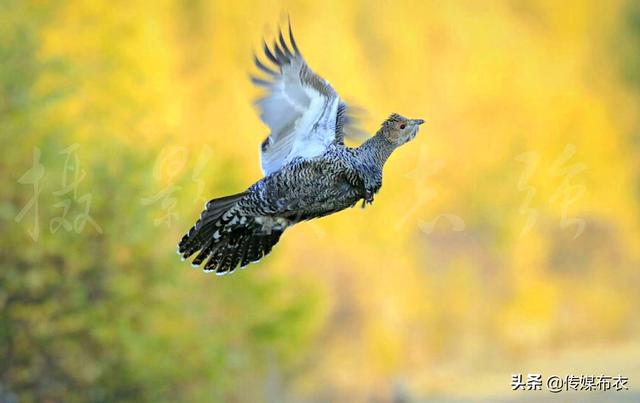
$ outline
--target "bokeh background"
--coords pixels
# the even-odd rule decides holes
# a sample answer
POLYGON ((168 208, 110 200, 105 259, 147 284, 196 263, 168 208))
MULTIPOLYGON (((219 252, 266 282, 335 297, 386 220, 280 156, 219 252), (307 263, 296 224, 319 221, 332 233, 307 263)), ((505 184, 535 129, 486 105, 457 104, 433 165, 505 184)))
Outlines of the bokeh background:
POLYGON ((640 51, 640 4, 636 1, 309 1, 273 2, 182 0, 134 1, 72 1, 0 0, 0 278, 0 402, 214 401, 247 402, 536 401, 555 398, 564 401, 637 401, 640 378, 640 51), (286 21, 290 15, 300 48, 314 70, 329 80, 345 99, 366 109, 361 125, 371 134, 390 112, 428 120, 415 141, 397 151, 386 165, 384 186, 370 209, 357 208, 289 229, 272 254, 257 265, 225 277, 206 275, 177 258, 174 246, 208 199, 240 191, 259 178, 258 146, 267 132, 251 104, 260 93, 248 80, 253 52, 286 21), (562 393, 510 391, 513 373, 626 375, 631 391, 562 393))

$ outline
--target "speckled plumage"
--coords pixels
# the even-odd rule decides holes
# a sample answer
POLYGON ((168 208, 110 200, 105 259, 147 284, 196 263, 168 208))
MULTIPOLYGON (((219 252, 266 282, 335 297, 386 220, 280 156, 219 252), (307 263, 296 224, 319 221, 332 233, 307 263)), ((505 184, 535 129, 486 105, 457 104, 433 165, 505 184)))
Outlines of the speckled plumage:
POLYGON ((390 116, 375 135, 356 148, 346 147, 343 142, 345 127, 349 125, 345 105, 327 82, 312 72, 301 57, 289 28, 289 37, 293 50, 289 49, 281 33, 272 52, 265 44, 265 54, 280 70, 279 74, 255 58, 256 67, 272 76, 273 81, 254 79, 259 85, 272 89, 272 94, 262 100, 263 119, 272 128, 272 133, 261 145, 262 161, 266 176, 241 193, 209 201, 199 219, 178 244, 178 253, 185 259, 199 252, 192 262, 195 267, 206 261, 204 270, 224 274, 258 260, 269 253, 287 228, 299 222, 328 215, 353 206, 362 199, 364 204, 373 202, 373 196, 381 188, 383 166, 393 150, 414 138, 422 121, 408 119, 396 114, 390 116), (290 110, 281 98, 307 107, 290 110))

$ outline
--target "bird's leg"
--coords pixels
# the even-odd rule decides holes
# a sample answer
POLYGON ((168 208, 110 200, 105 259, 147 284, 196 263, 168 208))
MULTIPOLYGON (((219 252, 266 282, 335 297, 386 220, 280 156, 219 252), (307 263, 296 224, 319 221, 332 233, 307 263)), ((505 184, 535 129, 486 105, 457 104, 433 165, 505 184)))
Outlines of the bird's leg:
POLYGON ((374 199, 374 191, 371 189, 369 189, 365 188, 365 195, 362 200, 363 200, 362 203, 361 207, 364 208, 368 204, 372 204, 374 199))
POLYGON ((354 169, 346 170, 346 179, 348 183, 360 190, 362 197, 362 203, 361 207, 364 208, 368 204, 372 204, 373 202, 375 193, 381 188, 381 177, 370 175, 366 175, 354 169))
POLYGON ((372 204, 374 200, 374 196, 381 186, 381 185, 378 181, 374 180, 364 179, 364 195, 362 205, 362 209, 368 204, 372 204))

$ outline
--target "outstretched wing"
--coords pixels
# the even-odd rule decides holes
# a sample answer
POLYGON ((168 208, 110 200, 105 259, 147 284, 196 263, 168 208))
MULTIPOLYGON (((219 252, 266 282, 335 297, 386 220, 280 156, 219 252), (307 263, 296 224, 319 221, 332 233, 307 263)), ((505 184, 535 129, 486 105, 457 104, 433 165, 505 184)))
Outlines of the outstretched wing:
POLYGON ((299 157, 307 159, 320 155, 335 141, 342 142, 342 129, 347 120, 345 110, 346 104, 342 103, 338 95, 328 82, 313 72, 305 62, 296 44, 289 24, 288 30, 289 44, 281 31, 271 48, 264 42, 264 54, 273 67, 267 65, 256 56, 254 60, 256 67, 267 75, 267 79, 252 77, 253 83, 269 90, 265 96, 257 101, 261 118, 269 127, 271 132, 261 145, 261 164, 263 172, 267 175, 275 171, 293 159, 299 157))

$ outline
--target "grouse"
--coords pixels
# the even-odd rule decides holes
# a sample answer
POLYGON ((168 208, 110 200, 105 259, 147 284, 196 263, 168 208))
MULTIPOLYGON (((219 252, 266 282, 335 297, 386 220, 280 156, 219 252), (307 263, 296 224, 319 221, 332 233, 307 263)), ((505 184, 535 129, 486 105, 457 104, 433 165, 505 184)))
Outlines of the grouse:
POLYGON ((267 90, 266 95, 257 101, 261 119, 270 129, 270 134, 260 146, 261 166, 265 176, 243 192, 209 201, 195 224, 178 243, 178 253, 184 260, 199 252, 191 263, 196 268, 204 262, 204 271, 224 275, 268 255, 287 228, 299 222, 325 216, 353 206, 362 199, 362 207, 373 202, 374 196, 381 188, 383 167, 390 154, 397 148, 415 138, 423 119, 409 119, 395 113, 388 117, 374 136, 355 148, 347 147, 344 143, 345 135, 353 125, 349 108, 328 82, 313 72, 302 57, 288 23, 288 42, 281 31, 271 47, 264 43, 264 61, 254 55, 255 66, 264 74, 262 78, 252 77, 253 83, 267 90))

